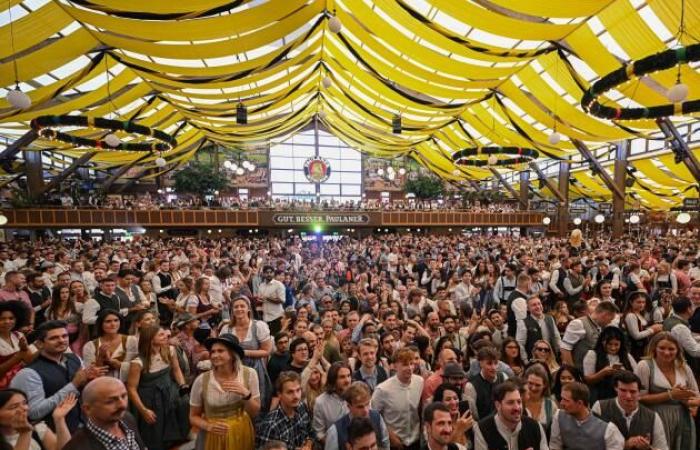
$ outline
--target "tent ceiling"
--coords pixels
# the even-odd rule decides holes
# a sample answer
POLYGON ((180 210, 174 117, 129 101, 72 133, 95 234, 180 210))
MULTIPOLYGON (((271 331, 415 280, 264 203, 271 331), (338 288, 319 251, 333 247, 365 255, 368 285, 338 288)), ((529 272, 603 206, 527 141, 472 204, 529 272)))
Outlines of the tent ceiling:
MULTIPOLYGON (((182 164, 192 157, 202 140, 243 148, 294 132, 318 116, 327 128, 349 144, 369 154, 385 157, 409 156, 451 181, 493 177, 489 169, 471 168, 456 171, 449 155, 462 148, 478 145, 537 147, 543 158, 568 158, 578 154, 569 138, 579 139, 594 149, 618 140, 649 136, 659 130, 651 119, 616 123, 591 117, 580 109, 581 89, 625 62, 683 44, 698 42, 693 34, 678 35, 682 0, 593 0, 542 2, 538 0, 202 0, 195 2, 116 0, 7 0, 0 14, 0 40, 7 43, 0 51, 0 134, 12 140, 27 131, 29 121, 38 115, 75 113, 137 121, 170 132, 178 131, 179 146, 163 155, 171 164, 182 164), (33 98, 31 109, 15 111, 3 97, 16 83, 33 98), (248 108, 248 125, 236 125, 235 110, 240 101, 248 108), (391 133, 391 119, 401 113, 404 131, 399 135, 391 133), (340 34, 330 32, 328 22, 333 13, 343 22, 340 34), (547 142, 554 128, 564 136, 555 147, 547 142)), ((671 156, 634 162, 640 181, 631 189, 647 207, 664 208, 677 203, 678 194, 692 184, 692 176, 678 171, 671 156)), ((603 104, 625 106, 666 104, 665 90, 676 82, 676 70, 667 70, 627 83, 603 96, 603 104)), ((598 178, 585 171, 574 175, 574 188, 583 195, 603 198, 611 195, 598 178)), ((93 160, 101 168, 117 167, 141 156, 130 152, 102 151, 93 160)), ((700 2, 685 0, 685 30, 700 30, 700 2)), ((681 76, 697 99, 700 74, 697 64, 682 67, 681 76)), ((74 157, 85 150, 58 146, 58 151, 74 157)), ((101 135, 96 130, 74 130, 75 135, 95 137, 101 135)), ((56 148, 56 142, 36 141, 37 148, 56 148)), ((155 155, 145 160, 143 167, 155 167, 155 155)), ((675 117, 676 124, 691 121, 694 117, 675 117)))

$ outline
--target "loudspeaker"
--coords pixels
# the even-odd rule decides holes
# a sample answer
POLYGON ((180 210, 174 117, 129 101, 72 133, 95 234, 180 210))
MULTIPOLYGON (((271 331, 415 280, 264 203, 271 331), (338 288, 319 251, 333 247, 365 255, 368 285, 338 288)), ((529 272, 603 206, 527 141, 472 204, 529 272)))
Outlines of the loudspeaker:
POLYGON ((247 124, 247 108, 241 103, 239 103, 236 109, 236 120, 237 124, 247 124))

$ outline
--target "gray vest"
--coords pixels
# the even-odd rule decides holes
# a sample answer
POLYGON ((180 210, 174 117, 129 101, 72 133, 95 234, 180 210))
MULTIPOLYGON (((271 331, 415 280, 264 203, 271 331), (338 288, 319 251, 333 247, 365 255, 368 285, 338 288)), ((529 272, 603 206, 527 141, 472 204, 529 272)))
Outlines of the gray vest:
POLYGON ((600 330, 590 317, 586 316, 581 319, 585 332, 584 337, 576 343, 573 349, 573 357, 574 363, 577 368, 582 369, 584 357, 589 350, 593 350, 600 334, 600 330))
POLYGON ((574 417, 565 412, 560 410, 558 414, 558 420, 563 450, 606 450, 605 437, 605 433, 608 423, 591 414, 583 424, 579 425, 574 417))
POLYGON ((605 421, 614 423, 626 439, 636 436, 650 435, 652 442, 655 418, 656 413, 640 404, 639 409, 632 419, 628 429, 627 423, 619 407, 617 406, 615 397, 610 399, 599 401, 601 411, 600 418, 605 421))

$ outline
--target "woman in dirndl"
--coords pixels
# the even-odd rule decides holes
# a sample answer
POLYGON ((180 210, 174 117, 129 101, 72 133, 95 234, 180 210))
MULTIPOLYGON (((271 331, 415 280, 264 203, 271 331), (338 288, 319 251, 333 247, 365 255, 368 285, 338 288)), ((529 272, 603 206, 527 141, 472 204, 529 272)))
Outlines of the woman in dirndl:
POLYGON ((206 348, 209 350, 212 370, 199 375, 193 384, 190 399, 190 424, 200 430, 196 444, 196 450, 254 450, 255 432, 252 420, 260 410, 260 393, 257 372, 241 363, 245 353, 237 337, 231 334, 223 334, 216 338, 211 338, 206 341, 206 348))

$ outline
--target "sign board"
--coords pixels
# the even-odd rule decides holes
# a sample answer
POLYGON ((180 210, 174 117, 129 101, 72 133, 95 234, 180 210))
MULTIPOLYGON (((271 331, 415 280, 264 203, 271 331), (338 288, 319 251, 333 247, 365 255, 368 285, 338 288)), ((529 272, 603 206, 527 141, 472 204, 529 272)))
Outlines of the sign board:
POLYGON ((600 211, 612 211, 612 204, 610 203, 601 203, 598 205, 600 211))
POLYGON ((329 179, 331 172, 330 163, 324 158, 317 157, 307 159, 304 164, 304 174, 308 180, 314 183, 323 183, 329 179))
POLYGON ((696 208, 700 207, 700 199, 698 198, 685 198, 683 201, 683 206, 686 208, 696 208))
POLYGON ((576 207, 572 207, 574 208, 570 208, 570 212, 576 214, 585 214, 587 210, 585 209, 587 208, 576 207))
POLYGON ((370 221, 369 215, 365 214, 325 214, 321 213, 313 214, 293 214, 274 214, 272 217, 272 223, 279 225, 317 224, 334 225, 357 225, 368 224, 370 221))

